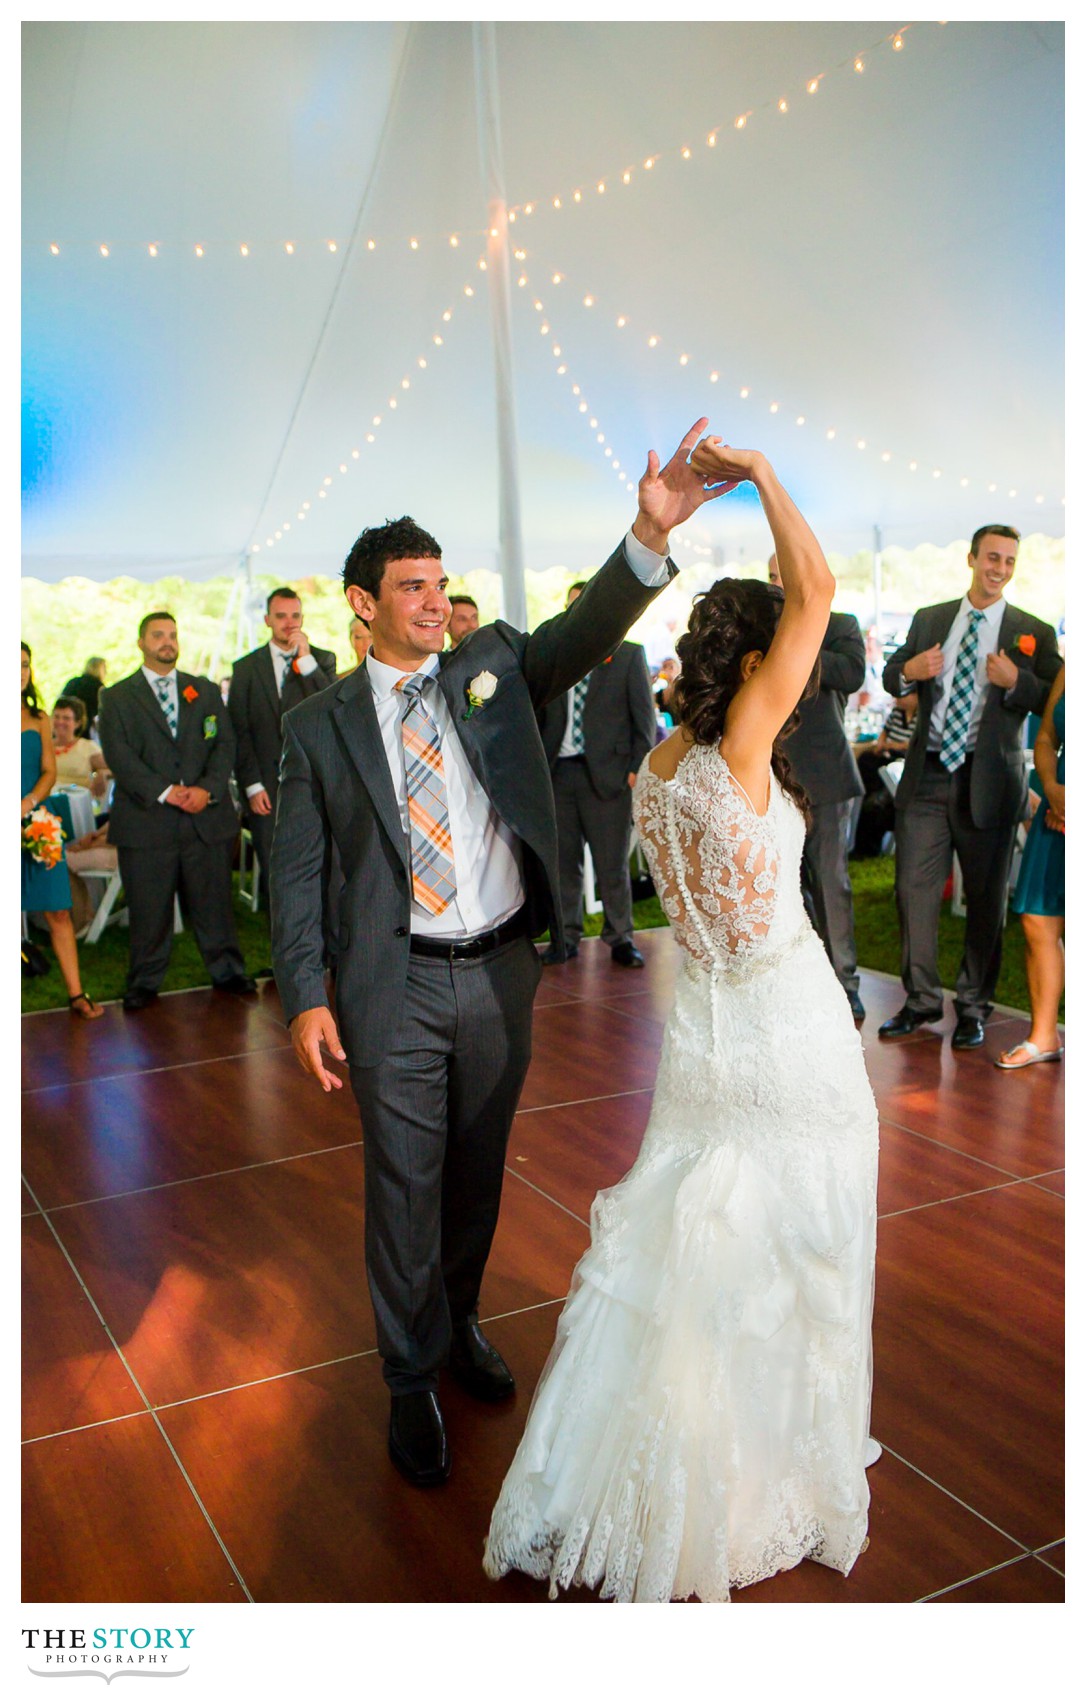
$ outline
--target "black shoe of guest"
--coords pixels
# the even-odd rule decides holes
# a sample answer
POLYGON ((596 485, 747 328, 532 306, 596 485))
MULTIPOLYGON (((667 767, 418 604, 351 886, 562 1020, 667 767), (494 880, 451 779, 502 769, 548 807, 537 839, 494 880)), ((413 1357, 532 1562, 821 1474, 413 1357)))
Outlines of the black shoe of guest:
POLYGON ((430 1390, 392 1396, 388 1441, 389 1456, 396 1467, 411 1484, 421 1487, 438 1485, 448 1478, 450 1471, 449 1449, 442 1413, 436 1394, 430 1390))
POLYGON ((475 1398, 488 1402, 496 1402, 510 1397, 515 1391, 515 1380, 501 1355, 486 1338, 476 1321, 454 1329, 448 1364, 449 1374, 461 1387, 475 1398))
POLYGON ((852 1014, 855 1021, 859 1023, 865 1019, 866 1011, 858 992, 849 989, 847 993, 852 1014))
POLYGON ((135 987, 125 992, 122 999, 122 1006, 125 1011, 131 1012, 140 1011, 158 999, 158 994, 156 990, 140 987, 135 987))
POLYGON ((983 1044, 985 1031, 983 1019, 961 1015, 958 1019, 951 1038, 951 1048, 957 1050, 971 1049, 979 1047, 983 1044))
POLYGON ((617 966, 629 968, 644 968, 644 957, 631 942, 625 941, 614 946, 611 951, 612 962, 617 966))
POLYGON ((243 973, 238 973, 220 981, 213 982, 213 988, 217 991, 238 995, 255 993, 257 989, 256 981, 253 977, 243 973))
POLYGON ((942 1010, 930 1013, 916 1012, 906 1005, 879 1027, 878 1034, 880 1038, 896 1039, 910 1035, 920 1026, 937 1022, 942 1018, 942 1010))
POLYGON ((541 955, 541 960, 544 965, 558 965, 565 961, 573 960, 579 955, 578 947, 574 946, 567 949, 564 955, 559 955, 555 947, 552 943, 541 955))

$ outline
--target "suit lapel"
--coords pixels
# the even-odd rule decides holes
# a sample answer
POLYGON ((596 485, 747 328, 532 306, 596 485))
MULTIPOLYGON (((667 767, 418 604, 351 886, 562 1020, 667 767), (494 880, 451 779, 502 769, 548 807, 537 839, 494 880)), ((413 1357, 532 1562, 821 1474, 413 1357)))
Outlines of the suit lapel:
POLYGON ((375 811, 389 838, 410 870, 409 851, 374 703, 368 672, 364 663, 337 688, 338 699, 333 715, 351 758, 367 790, 375 811))
POLYGON ((486 773, 479 742, 480 732, 474 723, 479 714, 485 718, 486 710, 479 710, 465 719, 464 712, 467 705, 466 686, 476 673, 487 669, 482 659, 469 671, 464 665, 464 658, 457 664, 458 650, 444 652, 440 659, 437 680, 465 756, 476 778, 490 796, 486 773))
POLYGON ((961 606, 961 599, 941 605, 934 611, 931 632, 930 646, 937 643, 941 646, 945 644, 955 619, 961 606))

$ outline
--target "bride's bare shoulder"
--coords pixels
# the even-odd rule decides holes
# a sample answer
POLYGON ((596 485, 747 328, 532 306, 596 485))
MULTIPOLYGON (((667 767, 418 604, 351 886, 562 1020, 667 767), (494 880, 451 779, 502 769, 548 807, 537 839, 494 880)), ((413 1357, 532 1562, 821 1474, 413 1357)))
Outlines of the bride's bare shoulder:
POLYGON ((648 758, 648 766, 650 771, 659 778, 666 781, 673 778, 681 761, 693 746, 693 738, 681 727, 674 731, 653 749, 648 758))

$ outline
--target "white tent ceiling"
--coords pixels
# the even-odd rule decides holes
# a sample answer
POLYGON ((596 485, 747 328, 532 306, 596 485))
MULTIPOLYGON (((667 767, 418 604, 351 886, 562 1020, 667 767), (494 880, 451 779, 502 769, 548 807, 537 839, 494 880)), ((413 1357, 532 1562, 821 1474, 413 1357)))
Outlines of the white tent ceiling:
MULTIPOLYGON (((888 23, 498 24, 505 186, 515 220, 512 323, 526 566, 593 565, 627 525, 647 447, 666 450, 701 411, 728 440, 764 447, 831 550, 864 548, 878 523, 887 544, 948 543, 988 518, 1063 534, 1063 25, 915 23, 894 49, 888 23)), ((498 493, 488 279, 476 266, 486 242, 470 23, 35 23, 24 27, 24 571, 39 577, 223 573, 255 542, 255 566, 284 578, 335 571, 360 528, 407 510, 439 536, 452 572, 497 564, 498 493)), ((692 538, 705 549, 765 553, 757 504, 738 495, 708 509, 692 538)))

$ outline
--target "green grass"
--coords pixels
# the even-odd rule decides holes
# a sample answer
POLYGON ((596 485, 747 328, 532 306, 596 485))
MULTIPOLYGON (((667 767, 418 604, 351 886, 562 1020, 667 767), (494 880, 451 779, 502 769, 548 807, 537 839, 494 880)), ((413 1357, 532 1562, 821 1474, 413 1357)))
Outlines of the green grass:
MULTIPOLYGON (((900 971, 898 923, 893 894, 894 865, 891 856, 851 862, 858 958, 861 966, 895 975, 900 971)), ((125 927, 108 927, 96 945, 79 945, 85 989, 103 1001, 121 997, 128 963, 128 935, 125 927)), ((1028 1011, 1023 936, 1018 918, 1012 915, 1006 927, 1001 975, 996 990, 996 1002, 1028 1011)), ((250 973, 270 964, 267 916, 263 911, 255 915, 235 895, 235 912, 240 946, 250 973)), ((174 937, 170 967, 162 989, 171 991, 210 983, 190 930, 174 937)), ((23 1012, 67 1006, 67 995, 46 939, 35 933, 52 965, 49 975, 21 983, 23 1012)), ((943 906, 939 937, 939 970, 943 986, 953 987, 963 944, 964 920, 951 914, 949 902, 943 906)), ((641 929, 667 925, 657 897, 634 902, 634 928, 641 929)), ((602 914, 585 916, 585 936, 598 936, 602 927, 602 914)))

